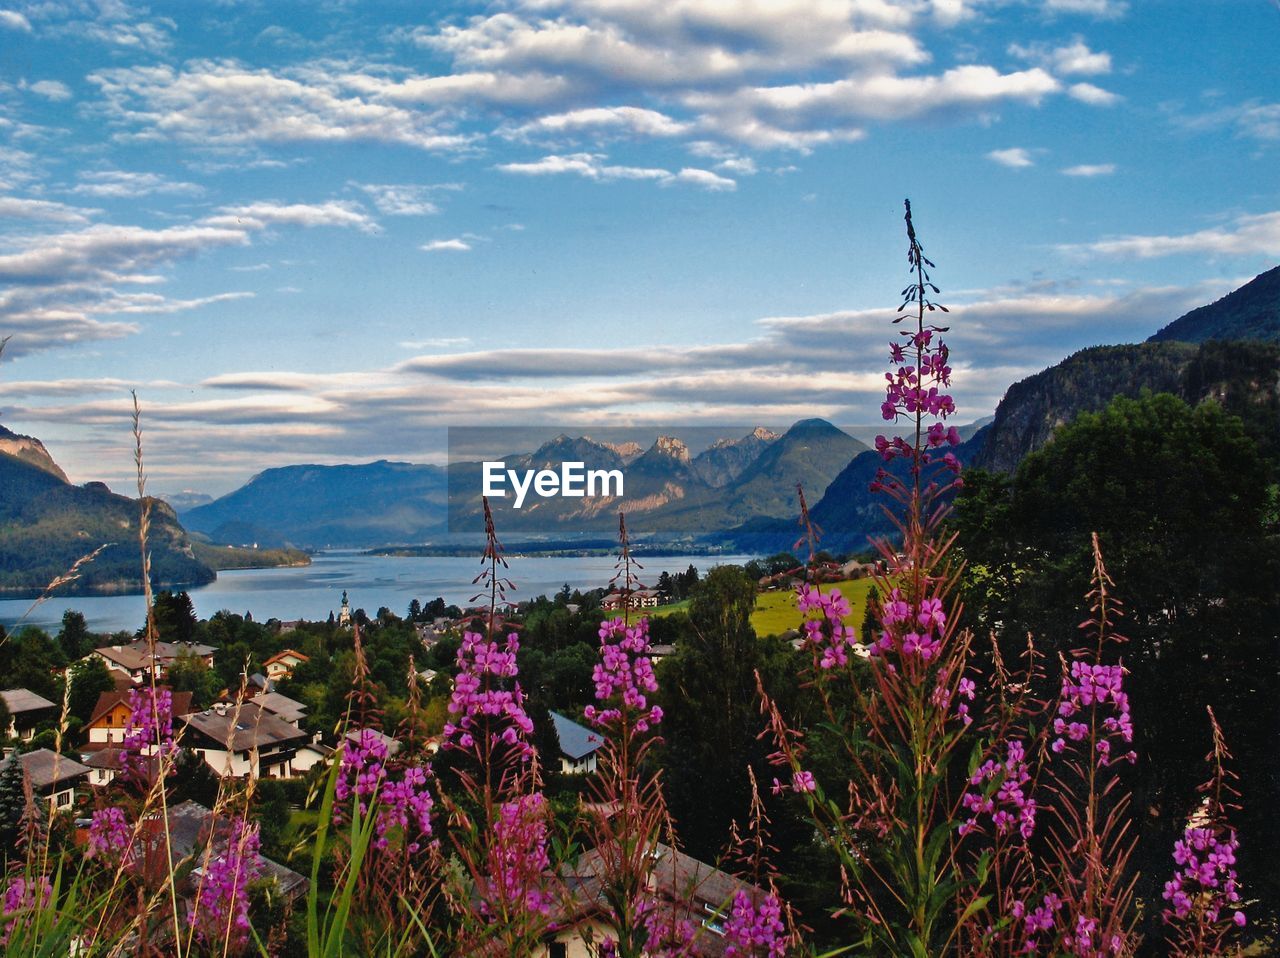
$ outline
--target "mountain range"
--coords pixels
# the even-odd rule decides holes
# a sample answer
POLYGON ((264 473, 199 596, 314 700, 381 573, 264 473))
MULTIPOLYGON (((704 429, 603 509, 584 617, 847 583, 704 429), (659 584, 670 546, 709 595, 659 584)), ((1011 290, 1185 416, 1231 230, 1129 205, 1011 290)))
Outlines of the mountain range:
MULTIPOLYGON (((93 560, 81 566, 74 588, 81 591, 141 591, 139 527, 141 504, 136 500, 114 494, 103 483, 71 484, 37 438, 20 436, 0 427, 0 591, 31 595, 40 593, 55 579, 68 573, 79 560, 104 547, 93 560)), ((196 586, 214 580, 214 566, 196 555, 195 547, 172 508, 161 500, 152 499, 148 540, 154 580, 163 585, 196 586)))
MULTIPOLYGON (((557 436, 532 452, 502 457, 508 470, 558 469, 562 461, 584 462, 587 469, 622 470, 625 474, 625 510, 634 529, 680 536, 717 532, 755 518, 784 515, 793 508, 796 483, 821 490, 866 446, 822 419, 798 421, 781 436, 759 427, 746 435, 721 439, 695 456, 678 436, 660 436, 646 449, 599 442, 588 437, 557 436)), ((445 467, 384 462, 345 466, 291 466, 264 471, 227 496, 180 513, 188 528, 213 540, 243 545, 321 547, 364 547, 395 543, 417 543, 453 532, 482 530, 482 463, 465 461, 445 467)), ((613 534, 620 500, 605 495, 591 498, 529 498, 520 509, 513 508, 514 496, 490 499, 501 531, 544 535, 613 534)))
MULTIPOLYGON (((867 489, 882 461, 867 445, 822 419, 806 419, 779 435, 764 429, 719 440, 695 456, 677 436, 662 436, 647 448, 561 435, 531 452, 506 456, 507 467, 524 470, 581 460, 590 468, 625 468, 628 523, 632 530, 762 552, 791 547, 797 537, 795 486, 802 484, 827 548, 856 549, 869 535, 887 530, 878 496, 867 489)), ((1008 388, 992 419, 962 429, 966 441, 955 451, 966 465, 1008 472, 1080 413, 1101 409, 1116 395, 1136 396, 1145 390, 1171 392, 1193 404, 1212 399, 1243 419, 1247 430, 1274 460, 1280 460, 1280 272, 1278 266, 1222 298, 1174 320, 1143 343, 1087 348, 1008 388)), ((438 540, 452 528, 480 531, 480 463, 457 463, 447 467, 381 461, 358 465, 300 465, 264 470, 234 492, 208 503, 184 494, 180 513, 153 499, 151 546, 155 578, 168 585, 208 582, 226 553, 204 543, 279 547, 359 547, 438 540)), ((100 590, 137 588, 137 501, 114 494, 99 482, 73 486, 39 440, 0 428, 0 589, 37 591, 101 544, 109 547, 83 570, 79 587, 100 590)), ((509 500, 493 499, 502 533, 546 534, 562 540, 578 534, 611 534, 616 526, 617 499, 539 499, 517 512, 509 500)))

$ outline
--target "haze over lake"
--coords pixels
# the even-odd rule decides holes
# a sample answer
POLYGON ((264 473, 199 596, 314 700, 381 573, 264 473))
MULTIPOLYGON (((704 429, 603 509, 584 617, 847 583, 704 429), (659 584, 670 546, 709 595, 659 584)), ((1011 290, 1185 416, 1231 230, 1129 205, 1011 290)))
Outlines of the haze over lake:
MULTIPOLYGON (((425 603, 440 595, 450 604, 468 605, 479 588, 471 583, 482 567, 477 557, 396 557, 364 555, 352 552, 331 552, 314 555, 311 566, 219 572, 216 582, 189 591, 198 616, 203 620, 224 609, 241 614, 251 612, 255 621, 300 619, 323 620, 340 606, 342 590, 347 590, 351 608, 363 608, 371 617, 383 606, 402 616, 414 597, 425 603)), ((573 588, 585 590, 607 586, 615 571, 613 556, 555 557, 510 557, 509 578, 517 585, 507 598, 516 602, 554 593, 567 582, 573 588)), ((56 631, 64 611, 71 608, 85 614, 89 629, 100 632, 140 629, 145 619, 145 603, 141 595, 116 596, 55 597, 34 610, 24 623, 56 631)), ((674 556, 644 558, 640 577, 647 584, 655 582, 662 571, 681 572, 691 564, 703 572, 716 565, 745 563, 750 556, 674 556)), ((10 629, 31 606, 31 599, 0 600, 0 623, 10 629)))

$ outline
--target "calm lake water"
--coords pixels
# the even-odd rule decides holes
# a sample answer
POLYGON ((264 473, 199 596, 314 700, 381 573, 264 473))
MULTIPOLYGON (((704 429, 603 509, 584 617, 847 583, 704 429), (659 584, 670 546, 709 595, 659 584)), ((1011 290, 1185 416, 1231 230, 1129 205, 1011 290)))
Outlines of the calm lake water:
MULTIPOLYGON (((351 609, 364 608, 371 617, 383 605, 402 617, 414 597, 425 603, 440 595, 450 604, 467 605, 478 589, 471 583, 481 568, 479 558, 441 557, 404 558, 335 552, 318 554, 308 567, 220 572, 215 583, 189 591, 198 616, 203 619, 225 609, 265 622, 268 618, 322 620, 340 607, 342 590, 348 591, 351 609)), ((588 589, 607 586, 614 573, 614 557, 509 557, 509 577, 517 587, 507 595, 512 602, 555 593, 567 582, 573 588, 588 589)), ((139 629, 145 621, 145 602, 140 595, 54 598, 35 609, 23 622, 56 631, 64 611, 71 608, 85 615, 90 630, 101 632, 139 629)), ((691 564, 703 572, 716 565, 745 563, 750 556, 644 557, 641 578, 647 585, 655 582, 662 571, 681 572, 691 564)), ((27 600, 0 600, 0 623, 11 628, 32 604, 27 600)))

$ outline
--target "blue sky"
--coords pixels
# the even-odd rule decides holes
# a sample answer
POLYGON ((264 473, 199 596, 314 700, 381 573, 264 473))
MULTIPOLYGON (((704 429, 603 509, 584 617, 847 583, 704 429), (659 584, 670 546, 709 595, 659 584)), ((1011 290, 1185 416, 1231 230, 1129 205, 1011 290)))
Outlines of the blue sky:
POLYGON ((1191 307, 1215 298, 1280 260, 1280 8, 1271 0, 666 0, 530 0, 362 3, 225 0, 200 4, 0 0, 0 335, 12 337, 0 365, 0 423, 41 438, 75 481, 102 479, 123 490, 131 470, 128 390, 141 397, 152 490, 225 492, 268 465, 441 457, 446 424, 735 422, 780 425, 815 414, 847 425, 876 421, 889 314, 906 279, 900 201, 908 195, 954 322, 952 340, 960 421, 989 414, 1009 384, 1088 344, 1140 340, 1191 307))

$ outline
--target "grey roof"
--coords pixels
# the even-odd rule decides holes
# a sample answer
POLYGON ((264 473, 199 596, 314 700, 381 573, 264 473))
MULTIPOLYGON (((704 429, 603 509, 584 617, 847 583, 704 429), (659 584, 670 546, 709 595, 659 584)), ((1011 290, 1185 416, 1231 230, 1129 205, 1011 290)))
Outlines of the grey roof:
POLYGON ((253 697, 252 702, 268 712, 273 714, 287 722, 294 723, 306 717, 308 707, 304 704, 277 692, 269 692, 253 697))
MULTIPOLYGON (((377 729, 366 729, 371 733, 387 748, 388 755, 394 756, 401 750, 402 744, 394 738, 377 729)), ((359 742, 362 732, 367 731, 364 729, 351 729, 346 733, 345 738, 355 743, 359 742)))
POLYGON ((189 728, 212 740, 217 748, 225 749, 229 740, 234 752, 246 752, 256 746, 260 748, 293 743, 301 744, 308 737, 297 728, 251 702, 246 702, 238 708, 230 704, 220 710, 212 709, 185 716, 184 720, 189 728))
MULTIPOLYGON (((651 889, 656 892, 654 905, 663 921, 688 921, 696 933, 687 953, 692 958, 723 958, 727 943, 717 925, 729 911, 736 893, 743 891, 757 904, 766 896, 766 891, 661 843, 655 843, 647 856, 651 869, 651 889)), ((570 893, 570 900, 560 919, 567 925, 604 906, 604 889, 621 853, 614 847, 607 849, 598 847, 582 852, 576 863, 563 867, 561 874, 570 893)))
POLYGON ((113 770, 117 771, 122 768, 121 754, 123 750, 116 747, 107 747, 92 752, 82 753, 82 759, 88 768, 113 770))
MULTIPOLYGON (((100 647, 96 649, 96 653, 130 671, 149 668, 152 663, 152 658, 146 641, 140 639, 128 644, 100 647)), ((215 647, 193 642, 185 642, 173 643, 158 641, 154 645, 155 659, 162 664, 170 664, 181 655, 191 655, 203 658, 213 655, 217 651, 215 647)))
MULTIPOLYGON (((189 799, 169 810, 170 849, 175 861, 190 857, 203 847, 208 837, 210 828, 215 828, 225 836, 229 821, 216 821, 212 812, 207 808, 189 799)), ((263 877, 273 877, 279 882, 282 892, 290 898, 302 893, 308 885, 307 878, 259 854, 257 858, 263 877)), ((215 846, 222 844, 226 837, 221 837, 214 842, 215 846)), ((198 866, 194 871, 199 872, 198 866)))
POLYGON ((55 784, 70 783, 74 784, 74 780, 88 773, 90 769, 79 762, 49 750, 41 748, 19 756, 19 760, 33 789, 40 790, 55 784))
POLYGON ((598 733, 575 722, 556 712, 550 712, 562 753, 575 762, 595 753, 603 744, 603 740, 598 733))
POLYGON ((3 698, 6 707, 11 716, 24 712, 52 709, 57 707, 54 703, 25 688, 18 688, 0 691, 0 698, 3 698))

